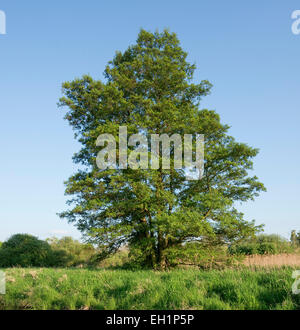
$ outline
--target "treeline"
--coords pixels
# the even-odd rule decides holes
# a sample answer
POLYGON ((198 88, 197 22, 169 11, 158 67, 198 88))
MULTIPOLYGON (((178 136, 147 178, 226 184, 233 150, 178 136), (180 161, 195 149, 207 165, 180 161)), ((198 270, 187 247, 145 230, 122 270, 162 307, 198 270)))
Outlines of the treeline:
POLYGON ((70 237, 63 237, 62 239, 52 238, 45 240, 39 240, 38 238, 28 234, 16 234, 0 245, 0 267, 13 267, 17 266, 24 267, 71 267, 83 264, 88 265, 97 253, 97 249, 93 245, 82 243, 70 237))
MULTIPOLYGON (((15 267, 85 267, 89 266, 96 267, 102 267, 143 268, 129 252, 127 248, 120 250, 114 255, 104 260, 99 260, 100 250, 91 244, 81 242, 70 237, 56 238, 50 238, 45 240, 41 240, 29 234, 15 234, 2 244, 0 241, 0 268, 15 267)), ((192 265, 202 268, 211 268, 224 267, 231 264, 238 258, 248 255, 260 255, 271 254, 294 253, 300 250, 300 234, 293 231, 290 240, 274 234, 268 235, 262 234, 235 244, 219 246, 204 246, 200 243, 188 243, 183 246, 182 253, 178 257, 178 253, 174 254, 174 258, 170 258, 171 266, 175 267, 181 265, 192 265)))
POLYGON ((269 235, 263 234, 255 237, 233 245, 229 247, 229 253, 235 255, 251 255, 260 254, 258 255, 270 254, 293 253, 298 248, 300 244, 300 240, 296 242, 289 241, 281 236, 274 234, 269 235))

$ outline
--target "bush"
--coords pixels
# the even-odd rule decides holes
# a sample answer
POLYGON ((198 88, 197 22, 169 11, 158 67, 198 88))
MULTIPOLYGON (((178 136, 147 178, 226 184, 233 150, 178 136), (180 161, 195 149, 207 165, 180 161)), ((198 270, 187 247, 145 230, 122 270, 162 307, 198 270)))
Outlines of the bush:
POLYGON ((273 235, 268 235, 260 235, 250 240, 234 245, 229 247, 229 252, 234 255, 246 255, 261 254, 259 255, 268 254, 273 254, 288 253, 293 252, 293 248, 291 244, 285 239, 278 235, 272 234, 273 235))
POLYGON ((258 247, 258 253, 261 254, 277 254, 283 252, 282 249, 273 242, 264 242, 266 243, 261 243, 258 247))
POLYGON ((258 254, 258 245, 254 243, 244 243, 242 244, 238 244, 234 246, 231 246, 229 250, 231 254, 238 255, 249 255, 258 254))
POLYGON ((0 251, 0 267, 12 267, 16 266, 27 267, 48 267, 53 265, 53 256, 52 251, 50 246, 47 242, 40 240, 36 237, 26 234, 17 234, 10 237, 7 241, 2 244, 0 251))
POLYGON ((77 240, 75 240, 71 237, 64 237, 60 239, 55 238, 51 238, 47 239, 47 243, 49 243, 52 249, 53 253, 53 261, 56 267, 63 267, 76 266, 82 264, 86 264, 90 263, 92 257, 96 254, 97 250, 92 246, 94 245, 82 243, 77 240))
POLYGON ((64 267, 75 266, 81 264, 88 264, 92 256, 96 254, 96 249, 91 245, 82 243, 69 237, 64 237, 61 239, 53 238, 45 240, 47 241, 39 240, 38 238, 28 234, 16 234, 3 243, 0 249, 0 267, 13 267, 17 266, 24 267, 64 267))
POLYGON ((121 269, 140 269, 141 267, 129 257, 129 251, 127 247, 122 247, 124 248, 119 249, 116 253, 105 259, 100 261, 95 260, 94 265, 99 268, 121 269))
POLYGON ((233 257, 228 254, 226 246, 204 246, 200 243, 193 242, 195 243, 186 243, 182 248, 178 254, 179 251, 175 249, 174 250, 170 249, 167 250, 168 254, 167 256, 168 258, 169 266, 174 267, 174 266, 183 267, 197 267, 201 269, 221 269, 233 264, 235 261, 233 257))

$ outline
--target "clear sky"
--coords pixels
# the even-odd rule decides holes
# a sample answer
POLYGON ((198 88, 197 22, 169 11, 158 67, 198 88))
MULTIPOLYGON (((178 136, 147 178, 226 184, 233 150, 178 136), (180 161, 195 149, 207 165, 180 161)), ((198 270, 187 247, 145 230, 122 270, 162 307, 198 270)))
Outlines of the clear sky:
POLYGON ((256 219, 258 224, 264 223, 266 233, 278 233, 287 237, 292 229, 300 230, 300 193, 299 157, 300 128, 300 35, 294 35, 291 30, 293 10, 300 9, 300 1, 266 0, 247 1, 233 0, 199 0, 105 1, 87 0, 83 1, 65 0, 40 1, 36 0, 2 0, 0 4, 0 10, 5 11, 7 20, 7 35, 0 35, 0 107, 1 119, 0 142, 1 153, 0 172, 0 240, 4 240, 14 233, 25 232, 42 237, 71 235, 79 239, 80 235, 73 226, 60 219, 56 214, 66 208, 63 183, 74 171, 71 156, 80 147, 74 140, 72 130, 63 119, 63 110, 56 108, 61 92, 61 83, 87 73, 102 80, 104 67, 114 55, 116 50, 124 50, 135 41, 140 28, 151 30, 167 28, 177 33, 184 49, 189 53, 189 60, 197 65, 195 80, 209 79, 214 86, 212 94, 204 99, 201 106, 218 111, 223 122, 231 126, 230 132, 237 140, 261 149, 255 161, 255 173, 269 190, 254 201, 238 207, 249 220, 256 219))

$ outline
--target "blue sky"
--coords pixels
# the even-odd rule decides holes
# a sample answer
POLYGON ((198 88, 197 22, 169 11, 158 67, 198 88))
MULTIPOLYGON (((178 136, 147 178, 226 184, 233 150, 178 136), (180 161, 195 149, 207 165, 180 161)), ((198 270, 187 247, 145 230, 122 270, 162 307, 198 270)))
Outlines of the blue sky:
POLYGON ((211 95, 204 99, 202 107, 216 110, 221 116, 223 122, 231 126, 230 132, 237 140, 261 149, 255 161, 255 173, 266 186, 268 191, 252 202, 239 206, 248 220, 255 219, 258 224, 264 223, 266 233, 278 233, 287 237, 292 229, 300 230, 300 177, 299 173, 300 109, 300 35, 291 34, 292 12, 300 7, 299 1, 258 0, 254 1, 188 0, 184 1, 168 0, 136 1, 132 0, 98 1, 94 0, 78 1, 65 0, 39 1, 3 0, 0 4, 0 10, 5 11, 7 19, 7 35, 0 35, 0 112, 1 116, 0 145, 1 150, 0 175, 0 240, 4 240, 14 233, 25 232, 42 237, 69 235, 79 238, 80 234, 73 226, 58 218, 56 213, 66 209, 63 183, 75 170, 71 157, 80 148, 74 140, 72 130, 63 119, 63 111, 57 108, 62 82, 89 73, 95 78, 102 79, 104 67, 114 55, 116 50, 124 50, 135 41, 140 28, 151 30, 167 28, 177 33, 183 47, 189 54, 189 60, 196 63, 195 82, 207 78, 214 86, 211 95))

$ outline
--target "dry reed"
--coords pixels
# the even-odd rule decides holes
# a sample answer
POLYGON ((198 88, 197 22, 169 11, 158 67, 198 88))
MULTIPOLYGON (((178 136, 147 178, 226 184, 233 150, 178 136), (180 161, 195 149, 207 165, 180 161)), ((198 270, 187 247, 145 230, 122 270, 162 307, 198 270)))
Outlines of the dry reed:
POLYGON ((250 267, 275 267, 290 266, 294 267, 296 266, 300 266, 300 254, 278 254, 276 255, 255 255, 247 256, 243 262, 242 263, 247 266, 250 267))

